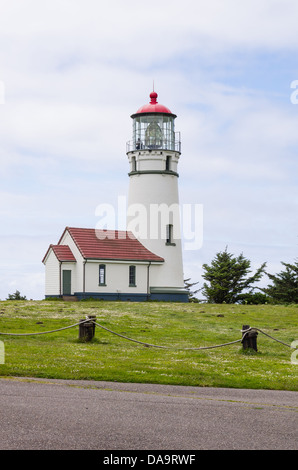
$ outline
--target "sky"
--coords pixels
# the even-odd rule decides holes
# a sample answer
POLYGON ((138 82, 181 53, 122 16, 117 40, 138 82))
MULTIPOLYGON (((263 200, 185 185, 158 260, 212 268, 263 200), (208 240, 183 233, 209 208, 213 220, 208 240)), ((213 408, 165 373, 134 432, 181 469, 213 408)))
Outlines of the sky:
MULTIPOLYGON (((268 273, 279 273, 283 268, 281 261, 290 263, 297 259, 298 239, 297 205, 298 93, 297 31, 298 3, 294 0, 154 0, 147 2, 131 0, 0 0, 0 300, 18 290, 29 299, 44 299, 45 276, 42 261, 49 245, 57 242, 66 226, 95 228, 98 222, 97 207, 101 204, 117 205, 120 197, 127 197, 129 183, 126 144, 132 137, 132 114, 148 102, 153 83, 159 101, 177 115, 176 130, 181 132, 182 151, 179 164, 179 192, 181 206, 200 207, 200 246, 192 249, 183 243, 184 276, 202 287, 202 264, 209 264, 217 253, 226 249, 235 256, 242 254, 250 260, 253 272, 265 261, 268 273)), ((266 286, 270 280, 264 275, 259 286, 266 286)))

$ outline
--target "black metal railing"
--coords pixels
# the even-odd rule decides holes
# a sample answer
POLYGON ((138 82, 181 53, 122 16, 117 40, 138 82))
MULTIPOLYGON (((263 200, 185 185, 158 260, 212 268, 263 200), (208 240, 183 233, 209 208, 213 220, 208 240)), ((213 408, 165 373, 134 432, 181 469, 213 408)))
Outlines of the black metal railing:
POLYGON ((141 150, 165 150, 176 151, 181 153, 181 143, 180 139, 170 140, 165 139, 161 140, 159 139, 153 140, 155 139, 150 138, 150 140, 145 140, 147 139, 142 140, 138 139, 137 141, 131 140, 126 143, 126 153, 141 150))

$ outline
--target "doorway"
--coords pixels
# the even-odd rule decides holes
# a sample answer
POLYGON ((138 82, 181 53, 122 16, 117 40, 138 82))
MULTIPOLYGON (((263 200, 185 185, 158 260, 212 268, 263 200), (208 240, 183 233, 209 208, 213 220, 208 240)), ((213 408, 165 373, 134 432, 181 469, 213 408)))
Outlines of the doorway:
POLYGON ((71 295, 71 270, 63 270, 62 287, 62 294, 65 295, 71 295))

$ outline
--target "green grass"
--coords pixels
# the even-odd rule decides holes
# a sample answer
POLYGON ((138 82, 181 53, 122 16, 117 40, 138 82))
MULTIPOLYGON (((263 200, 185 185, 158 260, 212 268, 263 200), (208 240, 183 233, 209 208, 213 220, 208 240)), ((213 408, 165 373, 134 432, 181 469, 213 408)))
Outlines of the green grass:
POLYGON ((289 390, 298 390, 297 372, 298 366, 290 361, 293 350, 259 333, 258 338, 258 352, 243 351, 241 343, 213 349, 194 351, 181 349, 186 348, 212 346, 241 339, 241 329, 244 324, 259 328, 268 334, 288 344, 298 339, 297 319, 298 306, 259 305, 255 306, 198 304, 186 304, 155 302, 145 303, 90 301, 78 302, 43 301, 0 301, 0 332, 13 333, 23 333, 49 331, 71 325, 90 314, 96 315, 98 323, 118 333, 146 343, 166 346, 170 349, 146 347, 107 332, 97 326, 94 340, 88 344, 78 341, 78 326, 73 328, 49 334, 33 336, 0 336, 5 348, 5 363, 0 365, 0 376, 13 376, 114 381, 188 385, 199 386, 289 390))

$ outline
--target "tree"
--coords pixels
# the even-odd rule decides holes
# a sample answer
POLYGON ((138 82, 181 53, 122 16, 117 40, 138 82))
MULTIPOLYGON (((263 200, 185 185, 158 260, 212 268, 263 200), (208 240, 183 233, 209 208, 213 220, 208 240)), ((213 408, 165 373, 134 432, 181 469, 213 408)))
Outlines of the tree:
POLYGON ((206 297, 208 302, 213 303, 236 303, 239 299, 240 294, 244 291, 249 289, 248 293, 252 293, 254 289, 253 284, 258 281, 259 281, 263 274, 267 263, 263 263, 253 276, 248 276, 251 272, 250 270, 251 262, 242 255, 242 252, 238 258, 227 252, 227 247, 225 251, 217 253, 210 266, 204 263, 203 268, 205 272, 202 276, 210 284, 204 283, 202 292, 206 297))
POLYGON ((247 305, 245 304, 252 305, 267 304, 271 301, 270 297, 263 293, 259 292, 256 292, 252 293, 248 293, 240 294, 238 297, 238 303, 240 304, 247 305))
POLYGON ((27 296, 21 296, 19 291, 17 289, 16 292, 13 294, 9 294, 7 299, 5 300, 27 300, 26 297, 27 296))
POLYGON ((266 272, 266 273, 269 278, 274 283, 266 288, 261 290, 270 297, 271 297, 274 302, 281 303, 298 303, 298 261, 295 261, 293 264, 282 262, 281 263, 286 269, 275 275, 270 274, 266 272))
POLYGON ((192 278, 189 278, 184 280, 185 288, 187 289, 188 293, 189 302, 198 302, 198 300, 195 296, 196 293, 200 291, 200 289, 193 291, 190 289, 195 285, 199 283, 197 282, 191 283, 190 280, 192 278))

